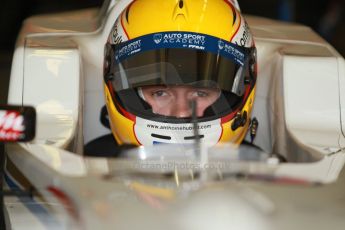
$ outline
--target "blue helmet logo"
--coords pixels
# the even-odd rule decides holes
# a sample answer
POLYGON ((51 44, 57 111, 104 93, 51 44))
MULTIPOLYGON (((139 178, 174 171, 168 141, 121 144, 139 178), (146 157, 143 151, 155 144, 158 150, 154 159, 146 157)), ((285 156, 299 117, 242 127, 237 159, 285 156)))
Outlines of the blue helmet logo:
POLYGON ((161 42, 162 38, 162 34, 155 34, 153 38, 155 43, 158 44, 161 42))
POLYGON ((223 49, 225 45, 223 41, 219 40, 218 42, 218 46, 221 51, 223 49))

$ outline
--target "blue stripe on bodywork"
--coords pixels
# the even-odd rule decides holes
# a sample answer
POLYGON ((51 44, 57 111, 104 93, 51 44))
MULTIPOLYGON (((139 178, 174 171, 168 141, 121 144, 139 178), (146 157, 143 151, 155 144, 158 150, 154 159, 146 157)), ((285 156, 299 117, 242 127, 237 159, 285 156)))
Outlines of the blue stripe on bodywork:
MULTIPOLYGON (((25 206, 28 210, 36 216, 43 225, 49 229, 59 229, 60 224, 61 225, 57 219, 47 211, 47 209, 36 201, 36 200, 31 197, 21 197, 19 196, 18 198, 25 206)), ((22 190, 18 184, 6 173, 5 172, 4 177, 5 181, 11 190, 22 190)))

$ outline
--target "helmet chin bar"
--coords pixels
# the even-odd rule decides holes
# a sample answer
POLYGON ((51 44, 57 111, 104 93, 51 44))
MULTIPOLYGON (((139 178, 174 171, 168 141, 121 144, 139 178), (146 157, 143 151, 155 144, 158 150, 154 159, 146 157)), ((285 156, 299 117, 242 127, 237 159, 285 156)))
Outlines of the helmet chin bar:
POLYGON ((134 128, 135 135, 137 139, 141 145, 151 145, 160 143, 183 144, 195 144, 197 140, 197 142, 207 143, 213 145, 219 142, 222 132, 221 119, 218 119, 206 122, 182 123, 176 124, 172 123, 160 122, 150 120, 139 117, 136 117, 136 122, 134 128))

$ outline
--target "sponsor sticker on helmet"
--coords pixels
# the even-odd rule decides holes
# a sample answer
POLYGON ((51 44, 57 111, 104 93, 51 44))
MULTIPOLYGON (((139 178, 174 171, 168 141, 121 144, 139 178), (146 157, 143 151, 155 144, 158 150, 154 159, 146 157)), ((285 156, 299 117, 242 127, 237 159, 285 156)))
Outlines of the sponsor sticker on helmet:
POLYGON ((163 43, 164 44, 178 44, 178 43, 182 44, 182 47, 187 48, 192 48, 201 49, 201 50, 205 49, 204 44, 205 46, 205 35, 182 33, 167 33, 163 34, 159 33, 161 34, 154 34, 154 42, 157 44, 163 43))
POLYGON ((244 47, 251 47, 253 42, 252 36, 248 25, 246 21, 242 17, 241 24, 241 25, 238 31, 232 40, 232 42, 239 46, 244 47))
POLYGON ((162 33, 158 33, 146 35, 126 42, 115 45, 115 59, 118 63, 128 58, 137 53, 155 49, 174 48, 182 48, 200 50, 215 53, 235 61, 239 65, 244 65, 245 57, 244 51, 239 48, 236 44, 211 36, 203 34, 194 33, 186 32, 166 32, 162 33))
POLYGON ((120 20, 117 20, 113 28, 111 34, 110 32, 109 41, 113 44, 118 44, 120 43, 128 40, 128 38, 120 22, 120 20))
POLYGON ((140 51, 141 51, 141 40, 137 40, 132 42, 131 42, 119 49, 117 53, 119 57, 121 57, 125 55, 130 56, 128 55, 132 55, 140 51))

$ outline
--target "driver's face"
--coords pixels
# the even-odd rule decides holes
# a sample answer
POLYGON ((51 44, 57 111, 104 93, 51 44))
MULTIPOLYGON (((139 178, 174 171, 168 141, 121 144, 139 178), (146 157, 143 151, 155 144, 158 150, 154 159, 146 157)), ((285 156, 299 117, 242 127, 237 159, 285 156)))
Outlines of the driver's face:
POLYGON ((191 117, 192 114, 190 102, 194 100, 197 102, 196 114, 198 117, 202 117, 206 108, 215 102, 218 98, 220 94, 220 90, 211 88, 204 88, 188 86, 146 86, 141 88, 144 98, 147 103, 151 105, 153 113, 162 115, 167 116, 174 116, 180 118, 191 117))

